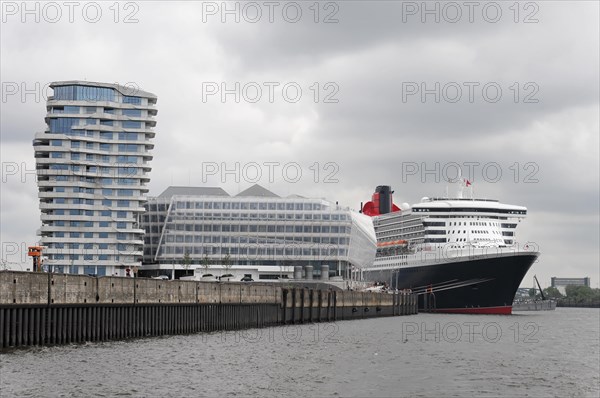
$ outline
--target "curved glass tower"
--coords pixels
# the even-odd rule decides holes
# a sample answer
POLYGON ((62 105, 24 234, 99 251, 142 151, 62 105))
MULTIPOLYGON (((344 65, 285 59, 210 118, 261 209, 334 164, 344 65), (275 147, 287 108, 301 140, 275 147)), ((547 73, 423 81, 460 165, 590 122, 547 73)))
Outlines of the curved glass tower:
POLYGON ((55 272, 104 275, 130 275, 133 267, 141 265, 143 238, 144 231, 138 227, 138 215, 144 211, 143 204, 148 188, 152 143, 154 132, 157 96, 137 89, 113 84, 82 81, 63 81, 50 84, 55 94, 47 100, 46 132, 36 134, 33 143, 36 161, 42 226, 38 233, 41 245, 45 246, 46 264, 55 272))

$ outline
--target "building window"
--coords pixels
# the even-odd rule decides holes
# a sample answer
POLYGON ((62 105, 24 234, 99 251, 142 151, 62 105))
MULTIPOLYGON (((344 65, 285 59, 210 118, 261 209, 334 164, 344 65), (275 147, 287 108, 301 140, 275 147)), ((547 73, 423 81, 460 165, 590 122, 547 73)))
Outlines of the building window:
POLYGON ((67 114, 79 114, 79 107, 77 106, 65 106, 64 109, 64 113, 67 114))
POLYGON ((68 100, 75 101, 79 100, 90 101, 114 101, 114 90, 110 88, 87 86, 80 86, 72 85, 70 86, 62 86, 53 88, 54 93, 53 94, 55 100, 68 100))
POLYGON ((123 96, 123 101, 121 102, 128 104, 141 105, 141 99, 140 97, 128 96, 123 96))
POLYGON ((121 123, 123 127, 123 128, 130 129, 138 129, 142 128, 142 122, 137 122, 129 120, 123 120, 121 123))
POLYGON ((142 115, 142 111, 137 109, 124 109, 123 108, 122 113, 124 116, 137 117, 141 117, 142 115))

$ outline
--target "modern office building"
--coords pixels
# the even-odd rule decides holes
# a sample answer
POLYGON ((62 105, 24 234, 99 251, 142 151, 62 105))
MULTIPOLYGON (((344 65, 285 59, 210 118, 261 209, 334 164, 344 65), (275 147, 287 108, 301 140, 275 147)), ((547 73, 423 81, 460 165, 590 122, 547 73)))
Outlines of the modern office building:
POLYGON ((144 231, 137 225, 138 215, 144 211, 143 205, 149 179, 152 142, 154 133, 157 97, 153 94, 121 85, 81 81, 52 82, 53 95, 47 100, 46 132, 36 134, 33 142, 36 162, 42 225, 39 231, 41 245, 45 246, 46 266, 51 266, 54 272, 105 275, 125 275, 141 264, 144 231))
POLYGON ((590 277, 578 278, 567 278, 551 277, 551 287, 557 288, 562 294, 566 294, 566 286, 583 286, 590 287, 590 277))
POLYGON ((283 198, 256 184, 235 196, 231 196, 220 188, 184 187, 170 187, 156 198, 150 198, 146 204, 147 212, 141 217, 141 227, 145 229, 144 262, 142 269, 144 275, 153 276, 158 274, 180 276, 186 267, 196 276, 209 273, 216 275, 231 273, 238 280, 246 274, 251 274, 253 279, 275 279, 283 276, 293 278, 300 265, 305 271, 304 277, 319 276, 324 269, 332 276, 347 277, 352 266, 362 267, 375 261, 376 240, 371 218, 322 199, 312 199, 294 195, 283 198))

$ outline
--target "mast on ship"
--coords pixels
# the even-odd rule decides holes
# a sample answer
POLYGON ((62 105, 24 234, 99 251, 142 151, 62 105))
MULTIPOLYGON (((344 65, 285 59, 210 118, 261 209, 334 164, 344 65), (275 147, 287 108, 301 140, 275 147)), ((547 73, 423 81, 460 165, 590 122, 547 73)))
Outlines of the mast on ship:
MULTIPOLYGON (((458 186, 457 192, 455 197, 462 200, 464 196, 463 194, 465 188, 470 188, 470 199, 474 199, 473 194, 473 189, 471 181, 467 179, 462 177, 462 173, 460 167, 458 170, 458 174, 455 180, 451 181, 451 180, 447 181, 458 186)), ((446 198, 450 199, 448 193, 448 186, 446 186, 446 198)))

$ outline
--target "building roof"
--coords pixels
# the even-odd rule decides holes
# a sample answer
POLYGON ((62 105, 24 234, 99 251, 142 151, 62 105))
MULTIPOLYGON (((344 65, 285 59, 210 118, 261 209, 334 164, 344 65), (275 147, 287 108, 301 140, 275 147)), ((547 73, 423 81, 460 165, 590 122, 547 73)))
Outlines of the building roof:
POLYGON ((281 197, 263 187, 257 184, 254 185, 236 195, 236 197, 269 197, 277 198, 281 197))
POLYGON ((168 198, 176 195, 183 196, 225 196, 229 197, 230 195, 220 187, 196 187, 174 186, 170 186, 157 197, 162 198, 168 198))
POLYGON ((112 88, 118 91, 123 95, 128 96, 133 96, 156 99, 157 97, 155 94, 141 90, 135 83, 127 83, 126 82, 127 86, 111 83, 107 83, 87 81, 74 80, 72 81, 60 81, 52 82, 50 85, 51 88, 62 86, 75 85, 82 86, 103 87, 108 88, 112 88))

